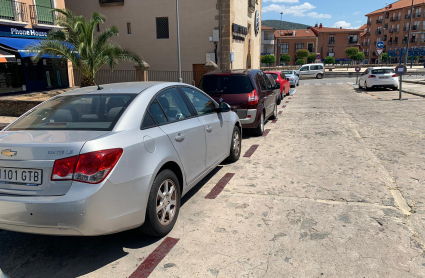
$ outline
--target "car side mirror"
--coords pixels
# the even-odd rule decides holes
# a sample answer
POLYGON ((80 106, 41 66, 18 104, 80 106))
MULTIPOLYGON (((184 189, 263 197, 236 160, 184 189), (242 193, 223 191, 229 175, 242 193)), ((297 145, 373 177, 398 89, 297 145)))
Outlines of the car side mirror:
POLYGON ((275 87, 275 89, 280 89, 281 87, 279 83, 277 83, 275 87))
POLYGON ((224 102, 221 102, 219 108, 217 108, 217 112, 220 113, 225 113, 231 111, 231 109, 230 105, 224 102))

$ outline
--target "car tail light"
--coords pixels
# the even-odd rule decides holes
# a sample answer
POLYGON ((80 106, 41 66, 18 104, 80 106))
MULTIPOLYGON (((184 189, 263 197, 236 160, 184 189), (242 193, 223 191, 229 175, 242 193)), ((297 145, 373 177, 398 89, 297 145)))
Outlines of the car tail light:
POLYGON ((376 76, 374 75, 370 75, 369 78, 376 78, 376 76))
POLYGON ((123 149, 119 148, 117 149, 113 149, 98 151, 82 154, 78 157, 76 156, 55 161, 52 176, 52 180, 71 180, 94 184, 103 181, 108 175, 114 167, 120 158, 123 152, 123 149))
POLYGON ((254 89, 250 94, 249 92, 248 99, 248 105, 256 105, 258 102, 258 95, 256 89, 254 89))
POLYGON ((397 74, 393 74, 395 75, 392 75, 392 77, 398 77, 397 74))
POLYGON ((294 81, 294 77, 290 78, 293 80, 291 81, 294 81))

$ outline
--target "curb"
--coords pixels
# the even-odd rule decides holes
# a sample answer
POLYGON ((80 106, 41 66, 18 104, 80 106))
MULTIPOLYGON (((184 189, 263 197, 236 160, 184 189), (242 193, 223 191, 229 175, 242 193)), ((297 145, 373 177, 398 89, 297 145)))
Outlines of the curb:
POLYGON ((416 92, 408 90, 402 89, 402 92, 407 93, 409 94, 418 96, 423 97, 425 98, 425 94, 423 94, 416 92))
POLYGON ((425 85, 425 81, 415 81, 407 80, 403 80, 403 82, 417 84, 421 84, 425 85))

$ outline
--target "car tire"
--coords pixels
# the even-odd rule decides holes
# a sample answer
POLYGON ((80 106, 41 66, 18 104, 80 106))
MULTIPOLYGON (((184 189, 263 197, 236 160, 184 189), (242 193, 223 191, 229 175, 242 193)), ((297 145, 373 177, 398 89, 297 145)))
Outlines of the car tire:
POLYGON ((173 228, 178 217, 181 201, 180 185, 177 177, 173 171, 167 169, 160 172, 155 179, 152 186, 148 199, 144 224, 139 228, 141 232, 147 235, 155 237, 162 237, 168 234, 173 228), (157 214, 158 201, 161 206, 161 200, 168 203, 168 205, 163 207, 157 214), (170 210, 172 210, 172 217, 170 217, 170 210))
POLYGON ((282 100, 284 97, 283 95, 279 94, 279 96, 277 98, 277 105, 280 105, 282 100))
POLYGON ((264 133, 264 123, 265 121, 264 116, 264 112, 262 112, 260 118, 259 124, 258 124, 257 128, 256 128, 253 130, 255 135, 258 136, 262 136, 264 133))
POLYGON ((323 78, 323 74, 319 74, 321 73, 317 74, 316 78, 318 79, 322 79, 323 78))
POLYGON ((395 88, 391 88, 395 91, 399 90, 399 88, 397 87, 393 87, 395 88))
POLYGON ((364 86, 364 90, 367 91, 370 89, 367 87, 367 83, 365 80, 364 86))
POLYGON ((278 119, 277 118, 277 112, 278 114, 277 109, 277 105, 278 105, 276 102, 275 108, 271 117, 269 118, 272 120, 278 119))
POLYGON ((241 153, 241 141, 242 143, 241 130, 236 126, 235 125, 233 132, 231 141, 230 154, 226 160, 229 162, 235 162, 239 160, 241 153))
MULTIPOLYGON (((296 86, 299 86, 299 81, 298 81, 296 86)), ((294 85, 294 87, 295 87, 295 86, 294 85)))

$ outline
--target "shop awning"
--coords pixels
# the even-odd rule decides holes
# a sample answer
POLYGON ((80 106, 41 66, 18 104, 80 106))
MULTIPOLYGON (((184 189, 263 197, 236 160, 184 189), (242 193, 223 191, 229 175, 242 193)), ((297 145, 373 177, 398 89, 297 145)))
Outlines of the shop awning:
POLYGON ((0 50, 0 63, 16 62, 16 56, 12 53, 7 52, 1 49, 0 50))
MULTIPOLYGON (((36 43, 40 41, 41 40, 35 39, 14 38, 6 37, 0 37, 0 47, 1 45, 5 46, 6 51, 7 50, 18 51, 21 57, 23 58, 36 56, 38 54, 35 52, 31 52, 27 50, 27 47, 36 43)), ((41 57, 46 58, 57 58, 57 57, 50 55, 45 54, 41 57)))

